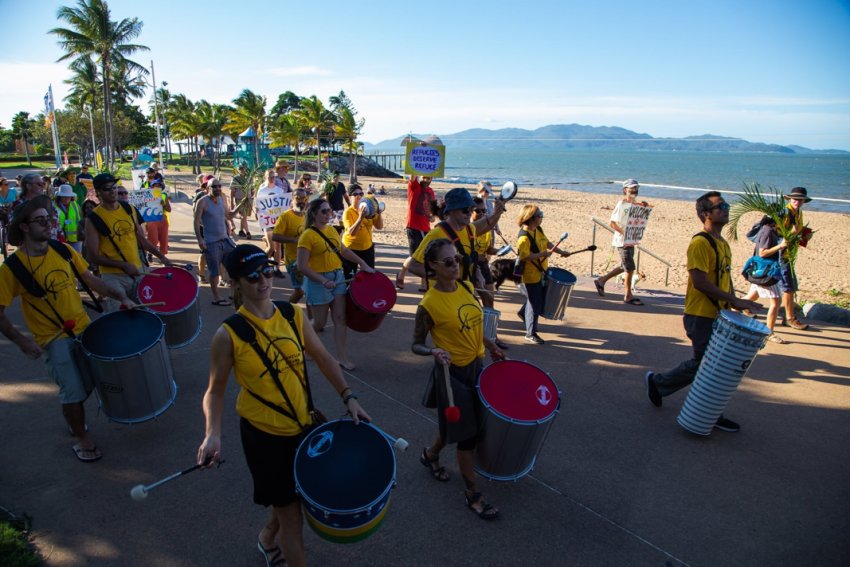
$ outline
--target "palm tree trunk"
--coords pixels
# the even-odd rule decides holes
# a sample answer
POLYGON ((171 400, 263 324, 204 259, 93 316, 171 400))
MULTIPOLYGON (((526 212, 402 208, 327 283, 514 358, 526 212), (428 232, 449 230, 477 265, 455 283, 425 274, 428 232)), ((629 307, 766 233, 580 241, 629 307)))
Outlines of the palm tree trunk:
POLYGON ((31 167, 32 163, 30 155, 28 149, 28 141, 26 135, 23 135, 22 137, 24 144, 25 153, 28 165, 31 167))
POLYGON ((258 127, 254 129, 254 137, 253 142, 255 154, 255 161, 254 168, 260 168, 259 145, 259 133, 258 127))

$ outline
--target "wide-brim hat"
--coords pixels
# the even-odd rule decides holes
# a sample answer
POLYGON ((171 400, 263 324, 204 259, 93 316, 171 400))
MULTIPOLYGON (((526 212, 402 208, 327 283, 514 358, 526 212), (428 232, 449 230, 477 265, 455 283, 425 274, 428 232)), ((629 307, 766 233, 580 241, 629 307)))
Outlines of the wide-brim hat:
POLYGON ((474 206, 474 201, 468 190, 463 188, 454 188, 445 194, 445 205, 444 212, 448 213, 453 210, 470 208, 474 206))
POLYGON ((68 184, 62 184, 59 188, 56 194, 57 197, 68 197, 72 198, 76 197, 72 187, 68 184))
POLYGON ((255 245, 249 244, 240 244, 224 256, 222 263, 230 276, 236 278, 247 276, 262 266, 271 264, 268 256, 265 251, 255 245))
POLYGON ((812 198, 808 197, 807 193, 807 189, 802 187, 794 187, 789 194, 783 195, 786 200, 794 199, 801 200, 806 203, 812 201, 812 198))

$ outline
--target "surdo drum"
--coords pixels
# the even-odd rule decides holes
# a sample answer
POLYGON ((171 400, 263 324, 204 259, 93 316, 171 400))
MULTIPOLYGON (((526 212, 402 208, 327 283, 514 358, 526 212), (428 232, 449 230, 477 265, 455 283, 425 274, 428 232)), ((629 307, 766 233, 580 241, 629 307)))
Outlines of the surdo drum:
POLYGON ((378 272, 370 273, 358 271, 350 284, 346 300, 346 324, 350 329, 360 332, 371 332, 379 326, 388 312, 394 307, 397 297, 396 289, 392 281, 386 276, 378 272))
POLYGON ((492 480, 515 481, 531 472, 554 419, 560 409, 560 392, 548 374, 532 364, 515 360, 503 360, 487 366, 479 377, 478 393, 485 410, 482 414, 482 437, 477 444, 475 452, 475 469, 481 475, 492 480))
POLYGON ((546 270, 545 285, 545 299, 544 308, 541 316, 548 319, 557 320, 563 320, 565 313, 573 288, 577 281, 577 277, 569 271, 558 268, 551 267, 546 270))
POLYGON ((707 347, 699 368, 677 419, 680 426, 690 432, 700 435, 707 436, 711 433, 718 418, 722 415, 729 400, 734 393, 758 352, 765 344, 770 332, 766 325, 756 320, 728 310, 721 310, 713 325, 713 330, 707 347))
POLYGON ((101 407, 105 415, 111 420, 122 423, 138 423, 153 419, 168 409, 175 400, 177 387, 174 381, 169 351, 164 341, 164 325, 157 315, 140 309, 131 309, 107 314, 93 321, 81 335, 80 345, 85 357, 84 363, 94 380, 101 407))
POLYGON ((152 270, 153 275, 148 274, 142 277, 138 284, 137 293, 140 304, 162 302, 166 304, 153 306, 147 308, 159 315, 165 325, 165 342, 171 348, 178 348, 189 344, 196 339, 201 330, 202 322, 198 302, 199 287, 195 276, 186 270, 178 267, 163 267, 152 270))
POLYGON ((385 517, 389 504, 391 490, 396 485, 396 458, 392 447, 384 435, 370 424, 362 421, 356 426, 350 419, 329 421, 317 427, 306 436, 296 452, 294 471, 296 489, 303 499, 308 524, 321 537, 332 542, 351 543, 365 539, 377 530, 385 517))

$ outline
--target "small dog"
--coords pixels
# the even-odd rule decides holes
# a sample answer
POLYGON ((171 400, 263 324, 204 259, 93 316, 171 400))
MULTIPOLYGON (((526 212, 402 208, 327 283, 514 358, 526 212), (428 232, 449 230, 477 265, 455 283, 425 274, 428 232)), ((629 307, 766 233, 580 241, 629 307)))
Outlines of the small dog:
POLYGON ((521 277, 514 277, 514 268, 515 260, 507 258, 499 258, 491 261, 490 266, 491 273, 494 279, 495 289, 499 290, 500 286, 507 280, 511 281, 518 285, 521 283, 521 277))
MULTIPOLYGON (((645 274, 641 270, 637 270, 633 273, 632 280, 632 289, 636 290, 640 281, 646 278, 645 274)), ((623 286, 625 282, 624 283, 625 274, 621 274, 616 277, 616 282, 619 286, 623 286)))

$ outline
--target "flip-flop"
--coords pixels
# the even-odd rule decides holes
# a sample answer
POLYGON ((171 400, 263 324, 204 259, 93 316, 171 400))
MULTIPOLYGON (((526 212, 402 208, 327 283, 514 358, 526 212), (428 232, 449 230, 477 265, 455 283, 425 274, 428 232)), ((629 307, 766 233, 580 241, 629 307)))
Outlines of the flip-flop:
POLYGON ((604 286, 605 285, 601 283, 597 280, 594 280, 594 284, 596 288, 597 292, 600 297, 605 297, 604 286))
POLYGON ((339 362, 339 365, 346 370, 351 371, 355 370, 356 366, 352 363, 347 363, 339 362))
POLYGON ((265 548, 259 540, 257 544, 259 550, 263 554, 267 567, 281 567, 287 565, 286 561, 282 554, 281 548, 277 545, 270 548, 265 548))
POLYGON ((82 462, 89 463, 97 461, 102 458, 102 454, 96 446, 95 446, 90 449, 84 449, 78 444, 71 447, 77 459, 82 462))
POLYGON ((624 301, 624 303, 632 305, 636 305, 641 306, 645 304, 639 299, 637 298, 633 298, 627 301, 624 301))
POLYGON ((219 299, 221 300, 212 301, 212 305, 217 306, 231 306, 232 304, 233 303, 229 300, 225 299, 219 299))

